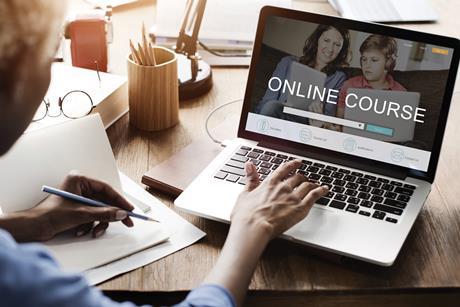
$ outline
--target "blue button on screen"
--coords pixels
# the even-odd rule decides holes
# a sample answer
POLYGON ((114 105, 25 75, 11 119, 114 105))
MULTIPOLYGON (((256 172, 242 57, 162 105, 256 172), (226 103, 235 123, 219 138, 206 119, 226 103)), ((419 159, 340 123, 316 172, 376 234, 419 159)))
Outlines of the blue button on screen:
POLYGON ((393 129, 376 125, 371 124, 367 124, 366 127, 366 131, 375 133, 391 137, 392 135, 393 137, 393 129))

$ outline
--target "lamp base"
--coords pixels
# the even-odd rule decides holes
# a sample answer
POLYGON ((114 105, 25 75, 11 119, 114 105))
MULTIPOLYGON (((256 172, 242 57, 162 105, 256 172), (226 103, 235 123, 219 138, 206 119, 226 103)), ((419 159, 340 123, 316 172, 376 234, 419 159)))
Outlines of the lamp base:
POLYGON ((198 97, 207 93, 212 87, 212 73, 211 68, 209 64, 202 60, 198 60, 198 72, 197 76, 195 80, 191 80, 191 61, 185 55, 181 54, 176 54, 177 58, 178 67, 179 87, 179 99, 180 101, 198 97))

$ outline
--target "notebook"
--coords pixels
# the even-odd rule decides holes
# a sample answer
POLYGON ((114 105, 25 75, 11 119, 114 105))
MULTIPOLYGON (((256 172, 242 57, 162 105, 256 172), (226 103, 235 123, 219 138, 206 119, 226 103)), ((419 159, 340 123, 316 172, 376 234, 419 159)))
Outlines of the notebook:
MULTIPOLYGON (((102 180, 110 184, 121 193, 126 194, 138 212, 146 211, 147 205, 127 194, 122 188, 120 178, 106 133, 99 115, 92 115, 81 119, 70 121, 32 132, 23 135, 6 155, 0 158, 0 202, 3 212, 9 212, 28 209, 37 204, 48 196, 40 190, 43 184, 57 187, 71 170, 78 170, 81 174, 102 180)), ((160 224, 133 219, 134 227, 130 228, 125 227, 121 222, 112 223, 104 235, 96 239, 91 238, 90 234, 80 238, 75 238, 72 233, 65 233, 45 243, 65 271, 75 271, 82 272, 114 261, 166 241, 169 236, 170 230, 160 224)))

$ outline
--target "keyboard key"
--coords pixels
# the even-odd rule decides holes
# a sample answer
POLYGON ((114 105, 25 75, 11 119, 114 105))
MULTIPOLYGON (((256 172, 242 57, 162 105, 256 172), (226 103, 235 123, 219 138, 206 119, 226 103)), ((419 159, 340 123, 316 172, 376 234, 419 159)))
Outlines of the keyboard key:
POLYGON ((359 206, 358 206, 351 204, 347 206, 346 211, 355 213, 359 210, 359 206))
POLYGON ((275 158, 272 159, 271 162, 276 164, 280 164, 284 162, 284 160, 280 158, 275 157, 275 158))
POLYGON ((318 181, 321 177, 322 176, 317 174, 311 173, 310 174, 308 177, 310 180, 318 181))
POLYGON ((287 155, 279 154, 278 154, 275 156, 282 159, 286 159, 289 157, 287 155))
POLYGON ((270 168, 274 165, 272 163, 266 162, 262 162, 260 166, 266 168, 270 168))
POLYGON ((358 198, 353 197, 349 197, 347 201, 347 202, 355 205, 359 204, 360 201, 362 201, 358 198))
POLYGON ((306 177, 308 177, 308 174, 310 173, 300 170, 299 169, 298 173, 305 176, 306 177))
POLYGON ((266 179, 268 177, 265 175, 260 175, 259 178, 260 181, 262 181, 266 179))
POLYGON ((329 165, 325 167, 325 169, 333 171, 337 171, 339 169, 337 167, 331 166, 329 166, 329 165))
POLYGON ((339 193, 343 193, 345 190, 345 188, 338 186, 334 186, 332 189, 333 192, 339 193))
POLYGON ((312 163, 312 161, 308 160, 302 160, 302 163, 307 165, 311 165, 312 163))
POLYGON ((390 184, 383 184, 381 187, 381 189, 388 191, 392 191, 394 188, 394 186, 390 184))
POLYGON ((246 184, 246 177, 241 177, 239 181, 238 182, 239 184, 244 185, 246 184))
POLYGON ((344 186, 346 183, 346 181, 339 179, 335 179, 333 183, 335 185, 340 186, 344 186))
POLYGON ((262 162, 260 160, 252 159, 249 161, 251 162, 256 166, 257 166, 262 162))
POLYGON ((274 166, 273 164, 272 170, 276 170, 279 166, 279 164, 275 164, 274 166))
POLYGON ((245 171, 243 169, 237 168, 230 166, 226 165, 220 170, 227 173, 234 174, 240 176, 245 176, 245 171))
POLYGON ((376 177, 371 175, 364 175, 364 178, 367 179, 372 180, 376 180, 376 177))
POLYGON ((214 176, 214 178, 220 179, 224 179, 227 175, 227 173, 220 171, 218 171, 214 176))
POLYGON ((324 168, 325 165, 324 164, 315 162, 315 163, 312 165, 320 168, 324 168))
POLYGON ((362 177, 365 176, 361 173, 353 171, 352 173, 351 171, 351 175, 358 177, 362 177))
POLYGON ((365 216, 370 216, 370 212, 361 210, 360 212, 359 210, 359 214, 365 216))
POLYGON ((404 185, 400 182, 395 181, 391 181, 390 183, 395 186, 402 186, 404 185))
POLYGON ((373 202, 372 201, 364 200, 363 200, 360 205, 368 208, 372 208, 373 204, 373 202))
POLYGON ((331 170, 323 169, 321 170, 320 170, 319 174, 322 175, 329 176, 332 172, 331 170))
POLYGON ((375 181, 370 181, 368 185, 375 188, 380 188, 380 186, 383 185, 379 182, 375 181))
POLYGON ((359 185, 355 183, 351 182, 348 182, 346 185, 347 188, 351 189, 355 189, 355 190, 357 189, 359 185))
POLYGON ((226 177, 226 181, 229 181, 234 183, 238 181, 240 177, 236 175, 230 174, 226 177))
POLYGON ((371 197, 371 201, 378 203, 379 203, 383 202, 384 198, 380 196, 374 195, 371 197))
POLYGON ((270 170, 266 168, 260 167, 258 171, 259 174, 265 175, 269 175, 271 171, 270 170))
POLYGON ((357 197, 365 200, 368 200, 371 196, 369 193, 361 192, 360 192, 357 197))
POLYGON ((397 208, 390 206, 388 206, 380 204, 375 204, 373 208, 373 209, 389 213, 396 215, 401 215, 403 211, 402 209, 397 208))
POLYGON ((230 160, 226 162, 226 165, 231 166, 237 168, 244 169, 244 163, 238 161, 232 160, 230 160))
POLYGON ((333 198, 335 194, 334 192, 329 191, 326 195, 325 197, 329 198, 333 198))
POLYGON ((247 157, 235 154, 231 159, 232 160, 238 161, 244 163, 248 161, 250 159, 248 158, 247 157))
POLYGON ((397 195, 396 193, 392 192, 386 192, 384 196, 389 199, 395 199, 397 195))
POLYGON ((379 178, 376 180, 383 183, 387 183, 385 184, 389 183, 389 180, 384 178, 379 178))
POLYGON ((307 168, 307 171, 314 173, 317 173, 319 170, 319 168, 314 166, 311 166, 307 168))
POLYGON ((359 177, 356 181, 356 183, 364 185, 367 185, 369 181, 368 179, 360 178, 359 177))
POLYGON ((366 193, 371 191, 373 189, 370 187, 365 185, 361 185, 358 189, 358 191, 362 192, 366 192, 366 193))
POLYGON ((248 154, 248 150, 240 149, 235 153, 238 155, 246 156, 248 154))
POLYGON ((394 218, 387 217, 385 220, 392 223, 397 223, 398 220, 396 219, 392 219, 394 218))
POLYGON ((416 188, 416 186, 408 184, 404 184, 403 187, 408 189, 415 190, 416 188))
POLYGON ((371 192, 371 194, 379 196, 382 196, 383 195, 385 191, 383 190, 374 188, 371 192))
POLYGON ((358 193, 359 192, 353 189, 347 189, 345 192, 346 195, 351 196, 356 196, 358 193))
POLYGON ((343 179, 350 182, 354 182, 356 179, 356 177, 351 175, 345 175, 343 179))
POLYGON ((290 156, 291 157, 288 157, 289 162, 290 161, 298 158, 294 157, 290 156))
POLYGON ((327 184, 328 184, 332 183, 334 179, 330 177, 324 176, 321 178, 321 181, 327 184))
POLYGON ((412 196, 414 191, 414 190, 402 188, 400 187, 396 187, 394 191, 394 192, 405 195, 410 196, 412 196))
POLYGON ((377 211, 376 210, 372 216, 374 218, 378 219, 383 220, 383 218, 384 218, 386 214, 383 212, 377 211))
POLYGON ((260 149, 256 148, 255 149, 254 147, 253 152, 259 153, 263 153, 264 151, 260 149))
POLYGON ((269 151, 265 151, 265 153, 263 154, 270 156, 274 156, 277 155, 273 152, 269 151))
POLYGON ((326 206, 329 204, 330 200, 329 198, 323 197, 316 201, 317 205, 318 204, 326 206))
POLYGON ((352 171, 345 169, 341 168, 337 171, 344 174, 350 174, 351 172, 352 171))
POLYGON ((262 155, 262 156, 258 158, 262 161, 270 161, 272 157, 267 155, 262 155))
POLYGON ((402 209, 404 209, 407 205, 407 204, 396 200, 390 199, 386 199, 384 203, 384 204, 388 205, 402 209))
POLYGON ((406 195, 400 194, 397 198, 398 201, 405 202, 409 202, 410 198, 411 197, 406 195))
POLYGON ((261 155, 255 152, 251 152, 246 155, 250 158, 256 159, 261 155))
POLYGON ((339 179, 342 179, 344 175, 344 174, 339 172, 336 172, 332 173, 331 177, 339 179))
POLYGON ((240 149, 247 150, 248 151, 252 150, 252 148, 247 146, 241 146, 240 149))
POLYGON ((334 200, 332 200, 329 206, 330 207, 342 210, 345 208, 346 204, 346 203, 340 201, 334 200))
POLYGON ((301 170, 305 170, 307 167, 307 165, 303 164, 301 164, 298 169, 301 170))
POLYGON ((336 194, 334 198, 335 199, 339 201, 345 201, 347 198, 347 196, 342 194, 336 194))

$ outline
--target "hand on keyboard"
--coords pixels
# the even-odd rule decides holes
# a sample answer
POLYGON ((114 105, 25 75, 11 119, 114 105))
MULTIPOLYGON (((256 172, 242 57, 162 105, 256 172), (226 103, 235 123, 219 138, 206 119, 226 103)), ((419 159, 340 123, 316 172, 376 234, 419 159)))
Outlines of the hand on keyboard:
POLYGON ((328 193, 328 188, 307 181, 306 177, 300 174, 295 173, 297 169, 301 166, 301 160, 293 160, 283 164, 278 168, 264 181, 260 182, 256 167, 250 162, 245 163, 246 181, 245 189, 240 195, 231 216, 232 226, 241 227, 248 227, 248 234, 253 230, 261 231, 270 239, 275 237, 287 230, 307 216, 308 212, 316 201, 328 193))

